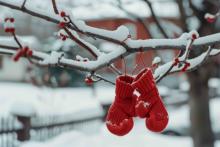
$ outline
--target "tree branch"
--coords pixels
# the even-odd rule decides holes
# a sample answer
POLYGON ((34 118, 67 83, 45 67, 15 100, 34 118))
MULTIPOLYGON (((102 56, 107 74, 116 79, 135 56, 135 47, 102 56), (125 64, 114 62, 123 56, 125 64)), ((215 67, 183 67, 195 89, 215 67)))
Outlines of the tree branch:
POLYGON ((164 37, 165 38, 169 38, 169 37, 163 28, 158 19, 155 13, 151 3, 149 0, 142 0, 149 6, 151 13, 152 17, 158 28, 164 37))
POLYGON ((181 0, 176 0, 179 8, 180 13, 180 17, 181 25, 183 32, 188 32, 189 30, 188 31, 188 26, 186 22, 187 18, 183 4, 183 1, 181 0))
MULTIPOLYGON (((111 31, 92 27, 87 25, 85 22, 74 19, 70 13, 69 19, 71 23, 67 23, 64 28, 63 28, 71 39, 81 46, 89 51, 97 60, 91 61, 88 59, 85 63, 85 61, 69 59, 64 57, 63 53, 53 52, 50 54, 48 54, 36 51, 33 51, 33 54, 30 58, 36 59, 36 64, 43 66, 55 66, 66 67, 75 69, 83 71, 88 71, 93 73, 101 68, 110 66, 115 69, 111 64, 118 59, 126 56, 132 53, 139 52, 141 47, 145 51, 153 50, 170 49, 174 49, 181 50, 185 53, 180 57, 188 56, 189 48, 194 50, 197 49, 202 49, 215 45, 220 44, 220 33, 214 34, 199 38, 198 39, 194 38, 192 43, 191 40, 194 32, 184 33, 179 38, 173 39, 155 39, 135 40, 130 38, 130 34, 128 29, 124 26, 120 26, 115 30, 111 31), (81 39, 77 33, 79 33, 114 43, 122 46, 113 50, 108 53, 103 53, 93 45, 81 39)), ((168 74, 181 71, 187 63, 191 65, 186 70, 191 70, 197 67, 204 62, 205 58, 219 54, 220 50, 214 49, 210 49, 199 56, 191 59, 184 58, 180 60, 185 64, 178 66, 174 66, 172 61, 158 67, 155 71, 154 75, 157 80, 158 81, 168 74)), ((47 16, 38 12, 32 11, 25 7, 19 6, 14 5, 10 3, 4 2, 0 0, 0 5, 1 5, 22 11, 27 13, 33 16, 38 17, 55 23, 59 23, 63 20, 52 16, 54 15, 47 16)), ((10 55, 14 55, 16 52, 16 50, 9 50, 10 46, 0 45, 4 49, 0 49, 0 53, 10 55)), ((119 73, 116 69, 115 71, 119 73)))
POLYGON ((59 14, 59 12, 56 4, 56 0, 52 0, 53 9, 55 14, 59 14))

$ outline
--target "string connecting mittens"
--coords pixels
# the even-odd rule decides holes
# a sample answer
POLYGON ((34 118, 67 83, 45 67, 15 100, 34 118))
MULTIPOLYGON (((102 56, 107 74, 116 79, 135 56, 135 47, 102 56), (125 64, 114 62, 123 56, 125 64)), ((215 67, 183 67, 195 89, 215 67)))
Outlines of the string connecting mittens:
POLYGON ((133 83, 133 78, 127 75, 122 75, 124 76, 119 76, 116 80, 116 87, 115 94, 116 94, 114 102, 111 105, 106 118, 106 125, 109 131, 114 134, 119 136, 123 136, 129 133, 132 129, 134 124, 133 122, 133 118, 135 115, 135 108, 136 98, 134 94, 134 89, 131 85, 132 81, 133 83))
POLYGON ((150 130, 154 132, 160 132, 165 129, 168 123, 168 114, 166 109, 162 101, 155 83, 151 69, 147 68, 146 68, 137 75, 132 84, 132 87, 136 89, 140 94, 140 95, 137 99, 136 105, 135 108, 136 115, 142 118, 146 118, 146 127, 150 130))

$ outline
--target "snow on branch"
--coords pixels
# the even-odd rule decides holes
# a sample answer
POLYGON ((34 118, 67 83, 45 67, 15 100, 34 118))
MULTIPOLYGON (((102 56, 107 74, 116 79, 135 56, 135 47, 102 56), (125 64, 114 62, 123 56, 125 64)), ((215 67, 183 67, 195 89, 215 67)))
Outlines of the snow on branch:
MULTIPOLYGON (((116 44, 121 45, 125 48, 135 52, 134 50, 143 47, 144 50, 155 49, 185 49, 186 45, 185 41, 180 39, 159 39, 137 40, 133 40, 129 38, 128 31, 125 27, 119 27, 117 30, 113 31, 105 30, 88 26, 87 24, 80 20, 75 20, 71 14, 71 10, 68 15, 70 15, 71 19, 74 24, 72 25, 68 23, 66 25, 69 29, 74 30, 77 32, 93 37, 105 40, 116 44), (121 40, 126 39, 127 36, 128 38, 125 42, 121 40), (119 38, 114 36, 119 35, 119 38), (78 28, 74 27, 77 25, 78 28)), ((24 12, 35 17, 36 17, 58 24, 62 22, 62 18, 58 15, 56 15, 51 11, 37 10, 33 5, 29 5, 27 1, 26 4, 25 8, 22 7, 22 0, 17 1, 19 2, 15 2, 12 0, 0 0, 0 5, 4 6, 24 12)), ((218 34, 211 35, 204 37, 202 37, 196 40, 192 47, 195 48, 199 48, 202 46, 207 46, 216 44, 220 44, 220 33, 216 33, 218 34)))
POLYGON ((89 52, 95 59, 90 59, 86 57, 77 56, 76 59, 72 58, 66 58, 63 53, 54 51, 49 54, 37 51, 31 49, 18 39, 20 38, 16 34, 14 24, 14 18, 10 16, 5 19, 5 32, 11 34, 17 45, 16 47, 3 44, 0 43, 0 53, 3 54, 12 55, 14 60, 18 61, 20 57, 26 57, 32 63, 43 66, 56 66, 72 68, 78 70, 92 72, 91 76, 95 75, 101 79, 101 77, 93 73, 104 67, 109 67, 120 74, 120 72, 111 64, 118 59, 123 58, 132 53, 151 50, 172 49, 182 50, 183 54, 181 54, 172 61, 157 67, 154 72, 155 79, 159 82, 162 78, 171 73, 192 70, 200 65, 209 57, 220 54, 220 49, 212 49, 212 46, 220 44, 220 33, 209 35, 201 38, 196 31, 190 31, 192 32, 182 34, 179 38, 173 39, 155 39, 135 40, 131 38, 129 30, 125 26, 121 26, 114 30, 105 30, 89 26, 83 21, 75 19, 71 13, 71 11, 59 11, 56 5, 56 1, 52 0, 53 7, 51 7, 52 11, 44 11, 38 10, 26 0, 19 0, 15 2, 12 0, 0 0, 0 5, 2 5, 14 9, 19 10, 31 15, 60 25, 60 31, 57 33, 63 41, 70 39, 89 52), (107 53, 103 52, 92 44, 82 39, 79 34, 82 34, 94 38, 100 39, 117 44, 118 46, 107 53), (197 49, 205 50, 201 55, 191 59, 188 58, 191 51, 197 49))

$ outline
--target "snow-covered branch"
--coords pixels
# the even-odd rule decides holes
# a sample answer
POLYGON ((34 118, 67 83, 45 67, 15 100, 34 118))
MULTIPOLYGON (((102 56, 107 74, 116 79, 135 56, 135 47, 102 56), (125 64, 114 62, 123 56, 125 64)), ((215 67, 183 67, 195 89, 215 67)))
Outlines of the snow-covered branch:
MULTIPOLYGON (((66 24, 66 27, 77 32, 93 37, 105 40, 116 44, 121 45, 128 50, 132 52, 137 52, 134 50, 139 50, 139 48, 143 47, 144 51, 152 49, 185 49, 186 47, 186 43, 184 40, 168 39, 170 40, 164 39, 158 39, 136 40, 131 40, 133 39, 127 37, 129 37, 129 31, 126 27, 122 26, 117 29, 113 31, 105 30, 89 26, 84 22, 79 20, 75 20, 71 14, 71 12, 67 14, 69 14, 72 21, 77 28, 70 24, 66 24), (125 39, 128 38, 127 40, 125 39)), ((58 24, 62 22, 62 18, 58 15, 54 15, 53 11, 54 10, 50 11, 39 10, 32 5, 27 2, 25 7, 22 7, 23 1, 21 0, 15 2, 11 0, 0 0, 0 5, 4 6, 24 12, 35 17, 36 17, 58 24)), ((219 40, 220 33, 215 34, 204 37, 202 37, 196 40, 192 47, 193 48, 200 48, 206 46, 220 44, 220 38, 219 40)))
POLYGON ((70 39, 89 52, 95 59, 89 59, 89 57, 83 57, 77 56, 76 59, 72 58, 66 58, 63 53, 54 51, 49 54, 30 49, 23 44, 16 35, 14 25, 13 27, 14 20, 11 16, 6 18, 5 19, 5 32, 9 33, 13 36, 16 43, 16 47, 3 44, 0 43, 0 54, 14 55, 14 60, 17 61, 21 57, 27 57, 32 63, 43 66, 55 66, 66 67, 89 72, 94 73, 101 68, 109 66, 118 73, 121 73, 111 64, 119 58, 123 58, 132 53, 143 51, 155 50, 170 49, 176 49, 184 52, 172 61, 157 67, 154 74, 156 80, 159 81, 168 74, 176 72, 192 70, 202 64, 208 57, 216 55, 220 53, 220 50, 216 49, 212 49, 212 46, 220 44, 220 33, 214 34, 199 38, 197 32, 193 31, 182 34, 179 38, 173 39, 155 39, 135 40, 130 37, 130 33, 127 27, 123 26, 118 27, 116 30, 106 30, 89 26, 83 21, 75 19, 71 13, 71 11, 60 11, 57 9, 56 2, 52 0, 53 5, 51 6, 52 11, 45 12, 45 11, 38 10, 28 3, 28 1, 20 0, 15 2, 12 0, 0 0, 0 5, 1 5, 24 12, 33 16, 58 24, 61 28, 58 33, 63 41, 70 39), (81 38, 80 34, 82 34, 94 38, 100 39, 120 45, 110 51, 112 52, 103 52, 92 44, 81 38), (202 54, 189 60, 188 56, 191 50, 195 50, 197 49, 205 50, 202 54), (59 11, 59 15, 55 13, 59 11))

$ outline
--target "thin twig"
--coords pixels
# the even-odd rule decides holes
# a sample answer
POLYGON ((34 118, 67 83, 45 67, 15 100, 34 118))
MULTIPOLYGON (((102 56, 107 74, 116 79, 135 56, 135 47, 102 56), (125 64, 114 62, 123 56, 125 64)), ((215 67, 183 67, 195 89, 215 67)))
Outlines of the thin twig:
POLYGON ((149 6, 152 16, 152 17, 156 24, 158 28, 162 34, 165 38, 169 38, 169 37, 163 28, 158 19, 155 13, 151 3, 149 0, 144 0, 145 3, 149 6))
POLYGON ((55 14, 59 14, 59 12, 56 4, 56 0, 52 0, 53 9, 55 13, 55 14))
POLYGON ((26 7, 25 6, 27 0, 24 0, 22 6, 21 7, 22 9, 26 7))
POLYGON ((105 82, 109 83, 113 85, 115 85, 115 83, 99 75, 95 74, 93 75, 91 75, 105 82))
POLYGON ((19 47, 20 47, 21 50, 23 47, 19 40, 18 39, 15 33, 13 32, 12 34, 14 38, 14 39, 19 47))
POLYGON ((96 58, 98 57, 89 46, 88 46, 84 43, 82 42, 76 37, 65 27, 63 28, 65 31, 73 41, 74 41, 80 46, 84 48, 96 58))
POLYGON ((115 64, 112 64, 108 67, 117 74, 120 75, 122 75, 121 71, 118 70, 114 65, 115 64))

